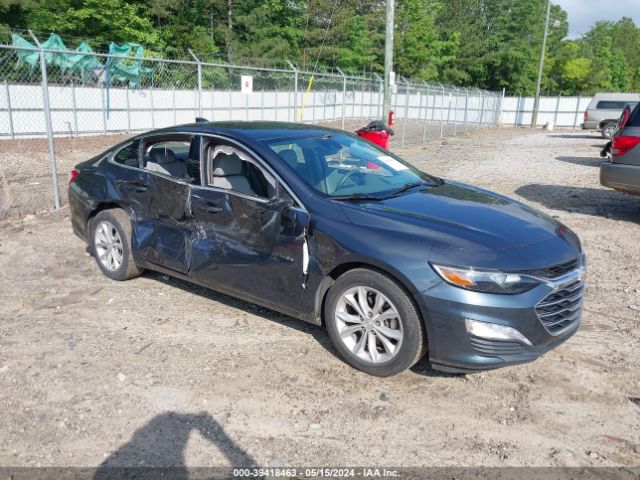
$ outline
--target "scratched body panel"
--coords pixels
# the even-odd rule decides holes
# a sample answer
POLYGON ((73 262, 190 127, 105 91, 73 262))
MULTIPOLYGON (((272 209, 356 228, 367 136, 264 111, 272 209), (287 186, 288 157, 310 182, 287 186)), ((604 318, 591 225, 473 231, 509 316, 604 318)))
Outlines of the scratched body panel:
POLYGON ((195 188, 192 194, 192 210, 198 225, 198 234, 194 239, 190 274, 201 282, 212 286, 223 284, 251 295, 268 295, 273 301, 285 303, 291 309, 298 310, 303 281, 302 264, 303 229, 288 228, 283 218, 284 205, 264 203, 223 192, 200 188, 195 188))

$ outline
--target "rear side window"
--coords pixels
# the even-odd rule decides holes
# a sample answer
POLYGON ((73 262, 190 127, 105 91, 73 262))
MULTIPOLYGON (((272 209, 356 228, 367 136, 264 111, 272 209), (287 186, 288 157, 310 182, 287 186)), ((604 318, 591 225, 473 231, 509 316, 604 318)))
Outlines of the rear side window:
POLYGON ((622 110, 628 103, 629 102, 621 101, 599 101, 596 106, 596 109, 609 110, 622 110))
POLYGON ((125 146, 118 151, 113 158, 114 162, 123 165, 133 167, 139 167, 139 142, 137 141, 132 143, 125 146))

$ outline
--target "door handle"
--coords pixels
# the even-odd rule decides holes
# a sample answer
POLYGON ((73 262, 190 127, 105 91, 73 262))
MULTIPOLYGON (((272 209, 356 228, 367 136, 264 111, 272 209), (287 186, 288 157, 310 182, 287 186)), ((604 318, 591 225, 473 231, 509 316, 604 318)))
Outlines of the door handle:
POLYGON ((206 210, 207 212, 212 214, 219 213, 223 211, 223 208, 214 206, 208 206, 206 210))
POLYGON ((142 193, 147 191, 147 186, 145 185, 141 182, 125 182, 124 187, 128 190, 133 191, 138 193, 142 193))

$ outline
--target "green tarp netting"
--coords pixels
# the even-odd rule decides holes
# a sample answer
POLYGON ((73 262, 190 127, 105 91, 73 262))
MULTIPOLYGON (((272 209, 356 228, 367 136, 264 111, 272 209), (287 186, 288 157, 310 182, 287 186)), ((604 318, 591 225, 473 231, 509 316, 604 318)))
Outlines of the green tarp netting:
POLYGON ((109 48, 108 73, 111 82, 127 82, 131 88, 135 88, 139 87, 141 77, 152 75, 153 69, 142 66, 142 61, 144 57, 144 50, 142 46, 134 44, 130 44, 118 45, 111 43, 109 48), (124 56, 129 57, 133 54, 133 60, 118 58, 124 56))
MULTIPOLYGON (((153 69, 142 66, 142 61, 144 57, 144 50, 142 46, 135 44, 118 45, 111 43, 109 49, 109 56, 105 66, 99 60, 97 56, 90 54, 94 52, 85 41, 75 50, 68 49, 58 35, 52 33, 46 41, 41 44, 44 49, 59 51, 45 53, 46 66, 57 66, 64 72, 72 72, 78 75, 85 83, 93 72, 98 78, 105 71, 107 85, 114 82, 127 84, 133 88, 139 87, 141 78, 152 75, 153 69), (121 57, 128 58, 117 58, 110 55, 121 57)), ((17 50, 18 59, 34 69, 39 63, 39 50, 17 50)), ((13 32, 12 37, 12 44, 17 47, 36 48, 34 44, 13 32)))

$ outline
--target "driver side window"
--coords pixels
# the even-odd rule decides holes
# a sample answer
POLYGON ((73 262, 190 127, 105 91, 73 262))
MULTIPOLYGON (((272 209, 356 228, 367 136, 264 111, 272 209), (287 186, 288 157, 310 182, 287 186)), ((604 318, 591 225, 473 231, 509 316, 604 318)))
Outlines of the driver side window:
POLYGON ((240 194, 265 199, 271 199, 275 197, 277 189, 277 182, 269 173, 265 171, 250 157, 244 152, 229 145, 213 143, 207 147, 207 159, 208 185, 217 188, 233 191, 240 194))

